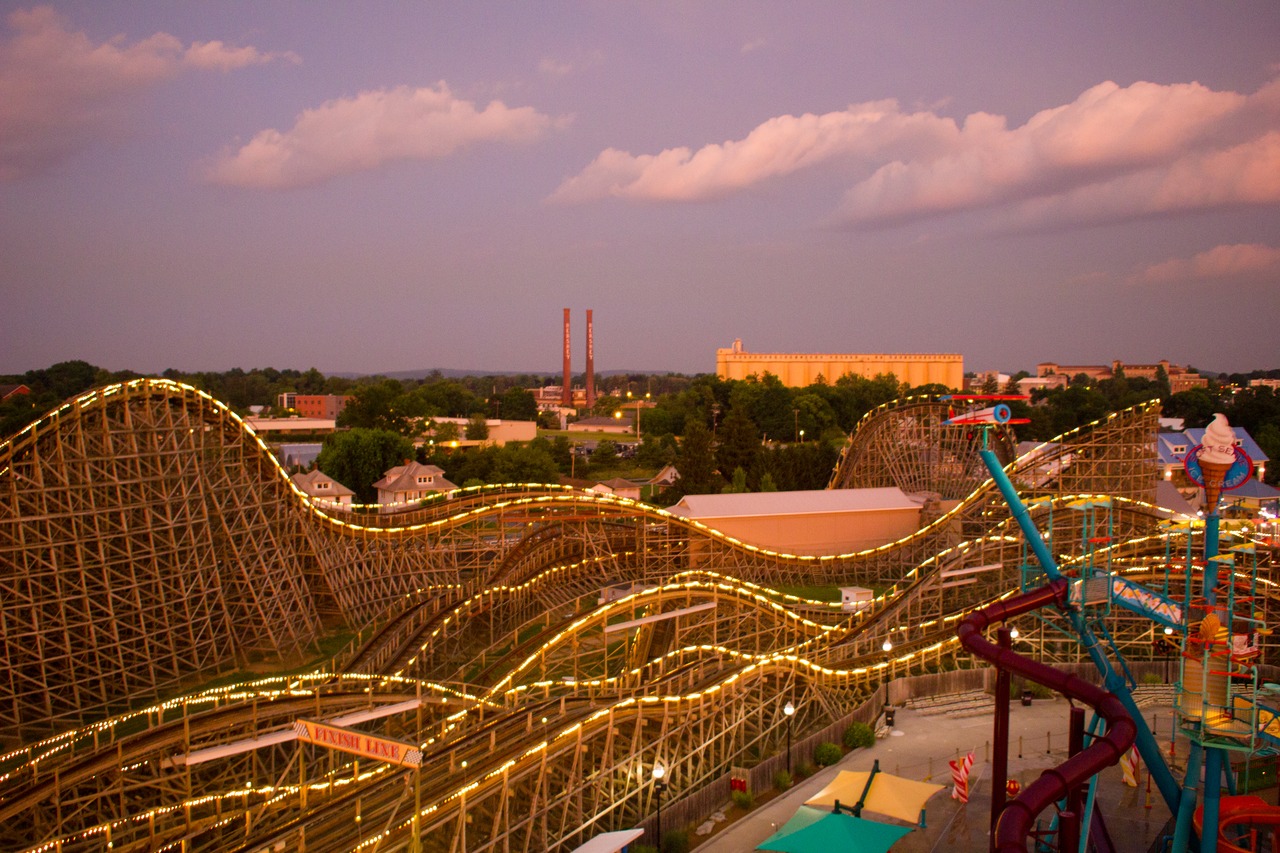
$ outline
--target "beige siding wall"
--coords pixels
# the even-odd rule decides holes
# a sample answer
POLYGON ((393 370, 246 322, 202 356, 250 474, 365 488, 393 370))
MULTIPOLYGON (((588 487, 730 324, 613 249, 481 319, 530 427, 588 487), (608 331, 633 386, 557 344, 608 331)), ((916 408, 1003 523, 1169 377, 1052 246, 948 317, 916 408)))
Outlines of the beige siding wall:
POLYGON ((751 375, 774 374, 788 387, 802 387, 812 384, 820 374, 831 384, 847 373, 870 379, 881 374, 893 374, 902 382, 915 386, 935 383, 956 389, 963 388, 963 357, 959 354, 806 354, 776 353, 766 354, 720 349, 717 353, 717 375, 724 380, 742 380, 751 375))
POLYGON ((720 518, 712 517, 698 518, 700 522, 747 543, 771 550, 798 555, 815 555, 845 553, 876 547, 914 533, 920 526, 919 510, 914 507, 854 512, 720 518))

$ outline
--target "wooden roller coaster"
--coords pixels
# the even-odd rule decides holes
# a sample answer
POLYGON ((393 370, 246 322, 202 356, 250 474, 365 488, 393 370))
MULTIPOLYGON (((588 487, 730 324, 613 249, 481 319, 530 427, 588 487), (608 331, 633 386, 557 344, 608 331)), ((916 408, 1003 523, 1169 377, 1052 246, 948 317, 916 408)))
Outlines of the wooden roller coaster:
MULTIPOLYGON (((0 720, 13 740, 0 765, 0 847, 35 850, 350 850, 533 851, 569 849, 597 832, 637 824, 654 811, 648 771, 662 761, 675 798, 721 780, 729 769, 778 753, 788 726, 781 705, 793 702, 795 731, 813 731, 844 717, 889 677, 968 664, 954 634, 961 615, 1018 587, 1025 548, 998 494, 974 476, 963 496, 924 484, 943 499, 934 518, 904 540, 864 552, 812 557, 774 553, 639 503, 544 485, 467 489, 421 508, 389 515, 349 514, 319 507, 295 489, 262 442, 227 408, 196 389, 161 380, 138 380, 94 391, 59 408, 0 448, 0 623, 8 679, 0 684, 0 720), (299 718, 351 726, 421 747, 422 767, 406 768, 305 744, 291 734, 299 718), (196 686, 251 666, 278 668, 305 660, 323 636, 360 632, 344 654, 314 671, 201 689, 196 686), (800 584, 856 584, 877 590, 875 603, 855 613, 777 591, 800 584)), ((1190 531, 1156 526, 1171 514, 1153 505, 1152 448, 1157 410, 1150 404, 1120 413, 1012 460, 1009 470, 1063 561, 1098 557, 1065 508, 1082 495, 1111 497, 1102 511, 1114 541, 1106 556, 1119 571, 1154 571, 1190 531)), ((845 459, 891 471, 909 471, 940 459, 933 445, 860 440, 906 412, 890 406, 861 426, 845 459)), ((1117 613, 1113 635, 1119 644, 1149 644, 1151 627, 1117 613)), ((1038 639, 1046 660, 1072 660, 1079 652, 1050 633, 1038 639)))

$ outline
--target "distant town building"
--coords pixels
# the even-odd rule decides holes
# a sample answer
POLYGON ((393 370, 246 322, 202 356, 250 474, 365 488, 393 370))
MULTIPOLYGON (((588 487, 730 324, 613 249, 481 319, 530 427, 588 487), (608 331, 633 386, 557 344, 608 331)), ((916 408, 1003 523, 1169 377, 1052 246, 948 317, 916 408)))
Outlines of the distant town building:
POLYGON ((0 402, 6 401, 17 396, 24 395, 28 395, 30 391, 29 387, 24 384, 6 384, 0 386, 0 402))
MULTIPOLYGON (((457 429, 458 439, 453 442, 446 442, 455 446, 504 445, 509 442, 517 442, 532 441, 537 435, 537 424, 533 421, 486 419, 485 423, 488 430, 488 438, 481 440, 465 439, 465 431, 471 422, 471 418, 435 417, 430 419, 436 430, 442 424, 454 424, 457 429)), ((420 439, 414 443, 419 444, 425 443, 420 439)))
POLYGON ((298 488, 314 500, 340 506, 351 506, 355 492, 317 469, 312 471, 293 475, 291 479, 298 488))
POLYGON ((1249 381, 1249 387, 1268 387, 1276 390, 1280 390, 1280 379, 1254 379, 1249 381))
POLYGON ((390 468, 383 477, 372 485, 377 491, 378 503, 383 505, 383 511, 390 511, 395 504, 403 504, 425 499, 436 493, 455 490, 457 486, 445 478, 443 469, 433 465, 425 465, 414 461, 406 460, 404 464, 390 468))
POLYGON ((716 373, 721 380, 742 380, 752 375, 763 377, 767 373, 774 375, 787 387, 803 387, 814 383, 821 375, 829 384, 848 374, 872 380, 879 375, 892 374, 901 382, 914 386, 938 384, 954 390, 964 388, 963 357, 959 354, 815 354, 793 353, 752 353, 744 350, 741 339, 735 339, 732 347, 716 349, 716 373))
POLYGON ((1194 388, 1207 386, 1208 379, 1188 370, 1184 367, 1170 364, 1166 359, 1153 364, 1127 364, 1115 359, 1110 366, 1100 365, 1061 365, 1057 363, 1041 363, 1037 365, 1037 377, 1059 377, 1068 382, 1082 373, 1094 382, 1114 378, 1116 373, 1122 371, 1126 378, 1140 378, 1154 380, 1162 367, 1168 378, 1171 392, 1176 393, 1194 388))
POLYGON ((348 395, 304 395, 286 391, 278 396, 278 404, 280 408, 296 410, 303 417, 323 419, 335 419, 352 398, 348 395))
POLYGON ((634 434, 635 427, 629 418, 618 418, 599 416, 597 417, 584 418, 568 425, 568 431, 575 432, 601 432, 627 435, 634 434))

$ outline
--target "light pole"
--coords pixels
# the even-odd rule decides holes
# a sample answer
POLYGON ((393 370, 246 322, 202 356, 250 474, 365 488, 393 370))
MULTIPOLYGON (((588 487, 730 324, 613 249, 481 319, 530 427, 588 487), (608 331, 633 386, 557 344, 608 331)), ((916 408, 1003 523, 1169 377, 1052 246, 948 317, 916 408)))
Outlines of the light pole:
POLYGON ((786 769, 789 777, 792 769, 791 763, 792 749, 792 721, 796 709, 791 701, 787 701, 783 710, 786 720, 787 744, 786 759, 786 769))
MULTIPOLYGON (((1166 639, 1166 643, 1162 650, 1164 658, 1164 680, 1167 685, 1170 681, 1169 664, 1171 656, 1168 646, 1169 639, 1166 639)), ((1174 629, 1169 626, 1165 626, 1163 630, 1164 635, 1168 638, 1174 633, 1174 629)))
POLYGON ((800 433, 798 425, 798 415, 799 411, 797 407, 793 409, 794 421, 794 433, 797 443, 799 442, 800 433))
POLYGON ((667 783, 665 779, 665 768, 660 762, 655 762, 652 772, 657 799, 656 846, 661 851, 662 843, 662 821, 661 817, 662 813, 662 797, 667 787, 667 783))
POLYGON ((886 638, 882 645, 882 649, 885 654, 885 659, 886 667, 884 681, 884 689, 885 693, 883 706, 887 709, 889 702, 889 695, 888 691, 890 670, 890 652, 892 651, 893 645, 890 639, 886 638))

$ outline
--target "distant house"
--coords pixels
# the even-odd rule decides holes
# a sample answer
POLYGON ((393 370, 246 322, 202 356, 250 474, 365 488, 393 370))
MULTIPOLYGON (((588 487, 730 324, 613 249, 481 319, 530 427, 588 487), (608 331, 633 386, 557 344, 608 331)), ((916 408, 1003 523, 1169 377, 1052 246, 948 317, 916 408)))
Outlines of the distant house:
POLYGON ((17 396, 30 394, 30 388, 24 384, 6 384, 0 386, 0 402, 8 401, 10 399, 17 396))
POLYGON ((634 433, 635 428, 633 422, 630 418, 594 417, 581 419, 568 425, 568 432, 600 432, 620 434, 625 435, 634 433))
POLYGON ((355 492, 317 469, 309 472, 293 475, 291 479, 299 489, 316 501, 328 503, 339 506, 351 506, 355 492))
POLYGON ((293 392, 286 392, 278 395, 277 402, 278 406, 283 409, 292 409, 298 412, 303 418, 335 419, 353 397, 349 395, 304 395, 293 392))
POLYGON ((378 503, 383 505, 385 511, 389 511, 392 505, 414 502, 427 498, 435 494, 455 490, 457 486, 445 478, 443 469, 433 465, 424 465, 407 459, 404 464, 394 467, 387 471, 383 478, 374 483, 373 487, 377 490, 378 503))
POLYGON ((599 494, 610 494, 622 498, 640 501, 642 485, 629 480, 618 477, 610 480, 597 482, 588 489, 599 494))
POLYGON ((655 488, 666 488, 671 486, 678 480, 680 475, 674 465, 666 464, 648 483, 655 488))

